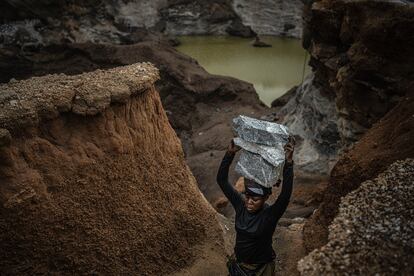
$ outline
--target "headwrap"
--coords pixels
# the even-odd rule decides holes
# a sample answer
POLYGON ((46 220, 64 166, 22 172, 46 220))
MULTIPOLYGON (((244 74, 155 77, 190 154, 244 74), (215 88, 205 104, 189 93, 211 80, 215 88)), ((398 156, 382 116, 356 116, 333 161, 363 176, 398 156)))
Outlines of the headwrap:
POLYGON ((264 187, 252 180, 246 178, 244 179, 245 187, 245 194, 252 196, 257 196, 264 197, 271 194, 273 189, 264 187))

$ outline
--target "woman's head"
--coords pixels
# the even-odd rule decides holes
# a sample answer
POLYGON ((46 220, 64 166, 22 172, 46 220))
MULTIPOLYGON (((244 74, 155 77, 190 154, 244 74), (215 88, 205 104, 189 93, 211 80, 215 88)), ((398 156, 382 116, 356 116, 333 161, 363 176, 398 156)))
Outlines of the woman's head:
POLYGON ((264 197, 260 196, 253 196, 245 194, 245 206, 248 211, 249 212, 253 213, 258 211, 263 208, 264 204, 265 203, 269 196, 268 195, 264 197))
POLYGON ((245 179, 245 206, 248 211, 253 213, 263 208, 264 204, 269 197, 271 193, 271 188, 268 188, 264 187, 253 181, 248 179, 245 179))

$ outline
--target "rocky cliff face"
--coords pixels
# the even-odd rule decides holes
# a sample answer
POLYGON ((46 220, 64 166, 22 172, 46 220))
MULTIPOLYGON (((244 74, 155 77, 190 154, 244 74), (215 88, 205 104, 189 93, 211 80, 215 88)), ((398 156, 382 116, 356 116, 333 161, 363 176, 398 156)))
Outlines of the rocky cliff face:
POLYGON ((300 146, 298 162, 308 171, 329 173, 332 166, 328 163, 334 164, 337 153, 350 146, 362 136, 370 127, 390 110, 407 92, 414 75, 414 71, 411 65, 414 61, 412 50, 414 46, 413 4, 396 1, 312 1, 304 9, 304 31, 303 44, 310 54, 310 64, 314 72, 297 90, 297 95, 290 99, 289 103, 282 108, 280 115, 285 118, 284 121, 305 144, 300 146), (309 159, 309 155, 304 152, 313 152, 314 159, 309 159), (321 167, 322 163, 328 166, 321 167), (301 158, 303 154, 307 159, 301 158))
POLYGON ((249 26, 243 25, 238 15, 233 10, 229 0, 209 1, 198 0, 196 1, 170 1, 168 6, 160 10, 161 19, 160 24, 164 27, 163 31, 167 34, 180 35, 212 35, 233 35, 245 37, 251 37, 255 35, 249 26))
POLYGON ((309 52, 311 56, 310 65, 315 69, 317 81, 335 94, 335 101, 339 117, 337 122, 343 145, 347 145, 355 141, 374 123, 391 109, 406 92, 408 86, 414 77, 414 70, 411 65, 414 61, 414 56, 412 50, 414 46, 414 6, 403 1, 317 1, 306 8, 305 17, 305 26, 303 42, 304 46, 309 52))
POLYGON ((124 1, 116 0, 58 1, 8 0, 0 4, 1 9, 0 14, 0 31, 1 43, 12 44, 18 43, 27 47, 37 47, 45 45, 73 42, 80 43, 90 42, 97 43, 133 43, 139 41, 143 31, 150 30, 169 35, 232 35, 244 37, 251 37, 257 34, 296 37, 301 37, 302 25, 302 20, 301 16, 303 5, 300 0, 290 1, 273 1, 263 0, 259 1, 221 0, 212 1, 200 0, 195 1, 183 0, 166 0, 144 1, 132 0, 124 1))
POLYGON ((304 232, 305 245, 308 251, 319 248, 328 242, 328 226, 337 214, 340 198, 360 186, 362 182, 374 178, 388 167, 394 161, 414 156, 414 150, 411 142, 414 137, 413 128, 413 67, 414 29, 413 25, 414 11, 413 4, 406 1, 317 1, 307 7, 305 13, 305 25, 303 41, 311 56, 310 62, 315 72, 314 80, 333 100, 336 106, 337 128, 340 139, 340 147, 345 148, 360 139, 351 149, 345 149, 331 173, 331 178, 323 197, 322 205, 305 225, 304 232))
POLYGON ((299 38, 301 37, 302 29, 302 10, 304 5, 301 0, 280 0, 276 1, 272 0, 258 0, 254 1, 244 0, 233 0, 233 7, 236 13, 241 17, 243 24, 251 27, 257 34, 268 35, 285 36, 299 38))
POLYGON ((188 168, 178 138, 170 126, 153 83, 158 79, 158 72, 151 64, 135 64, 106 71, 97 71, 74 76, 50 75, 1 85, 0 142, 0 241, 2 245, 0 251, 1 274, 14 274, 27 275, 52 273, 61 274, 133 274, 150 275, 170 273, 190 263, 196 257, 198 245, 207 243, 218 251, 223 250, 219 227, 214 223, 215 215, 197 188, 195 180, 188 168))
POLYGON ((282 123, 288 126, 290 131, 297 139, 297 146, 295 152, 295 164, 302 172, 306 172, 312 174, 323 174, 328 175, 336 161, 337 156, 340 148, 338 126, 337 127, 338 114, 335 107, 333 96, 329 94, 324 87, 316 83, 315 78, 315 74, 312 72, 296 90, 294 94, 286 104, 279 110, 279 116, 282 116, 282 123))

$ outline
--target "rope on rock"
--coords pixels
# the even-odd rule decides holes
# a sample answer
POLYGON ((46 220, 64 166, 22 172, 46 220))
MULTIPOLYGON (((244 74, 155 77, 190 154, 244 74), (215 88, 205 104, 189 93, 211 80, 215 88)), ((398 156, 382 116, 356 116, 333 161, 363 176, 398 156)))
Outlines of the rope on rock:
POLYGON ((308 52, 305 50, 305 54, 303 66, 302 75, 302 79, 301 84, 302 84, 304 80, 304 76, 305 72, 306 64, 308 52))

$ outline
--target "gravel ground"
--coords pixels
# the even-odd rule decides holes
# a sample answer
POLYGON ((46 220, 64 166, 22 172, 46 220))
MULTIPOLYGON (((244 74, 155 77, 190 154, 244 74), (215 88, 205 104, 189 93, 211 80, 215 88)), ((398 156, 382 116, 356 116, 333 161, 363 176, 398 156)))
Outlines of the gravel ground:
POLYGON ((413 275, 414 271, 414 166, 414 159, 407 159, 403 161, 397 161, 375 179, 364 182, 359 188, 342 198, 339 213, 329 228, 329 240, 328 244, 312 252, 298 263, 298 268, 302 275, 413 275))

